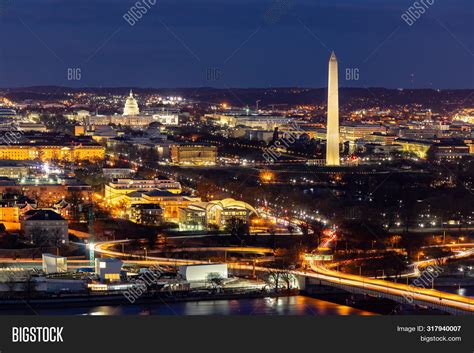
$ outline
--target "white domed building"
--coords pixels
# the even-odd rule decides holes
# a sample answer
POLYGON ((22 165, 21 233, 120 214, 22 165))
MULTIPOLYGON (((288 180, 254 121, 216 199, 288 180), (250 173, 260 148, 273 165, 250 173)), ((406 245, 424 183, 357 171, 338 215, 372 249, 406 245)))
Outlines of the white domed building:
POLYGON ((131 89, 130 94, 125 103, 125 104, 123 112, 123 116, 135 116, 139 114, 139 109, 137 101, 134 97, 131 89))

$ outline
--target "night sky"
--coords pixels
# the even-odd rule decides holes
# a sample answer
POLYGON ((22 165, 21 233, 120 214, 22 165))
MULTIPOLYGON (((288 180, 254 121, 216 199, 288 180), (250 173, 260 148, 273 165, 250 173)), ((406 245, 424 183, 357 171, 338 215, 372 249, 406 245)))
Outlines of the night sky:
POLYGON ((211 0, 159 0, 131 27, 122 17, 136 1, 114 0, 0 0, 0 87, 14 87, 36 85, 92 86, 189 87, 211 86, 216 87, 326 87, 327 63, 331 50, 335 51, 339 61, 340 85, 357 87, 422 88, 474 88, 474 0, 436 0, 411 27, 399 17, 413 4, 412 0, 211 0), (345 68, 358 68, 359 80, 345 81, 345 68), (68 68, 81 68, 80 81, 69 81, 67 75, 68 68))

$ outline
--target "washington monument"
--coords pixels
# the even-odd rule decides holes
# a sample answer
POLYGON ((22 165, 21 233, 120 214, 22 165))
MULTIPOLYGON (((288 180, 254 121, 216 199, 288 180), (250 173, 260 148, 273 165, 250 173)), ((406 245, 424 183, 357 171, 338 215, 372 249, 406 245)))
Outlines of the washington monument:
POLYGON ((334 52, 332 52, 329 60, 328 83, 328 92, 327 115, 327 128, 326 151, 326 166, 340 166, 339 149, 339 114, 338 91, 338 68, 337 59, 334 52))

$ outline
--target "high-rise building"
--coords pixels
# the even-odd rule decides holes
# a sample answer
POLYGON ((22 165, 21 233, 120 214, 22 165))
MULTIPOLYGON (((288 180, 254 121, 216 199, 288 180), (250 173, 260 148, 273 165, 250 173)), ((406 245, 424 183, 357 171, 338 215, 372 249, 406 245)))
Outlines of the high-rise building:
POLYGON ((332 52, 329 62, 328 81, 327 126, 326 153, 326 166, 340 166, 339 149, 339 114, 338 91, 338 68, 337 59, 334 52, 332 52))

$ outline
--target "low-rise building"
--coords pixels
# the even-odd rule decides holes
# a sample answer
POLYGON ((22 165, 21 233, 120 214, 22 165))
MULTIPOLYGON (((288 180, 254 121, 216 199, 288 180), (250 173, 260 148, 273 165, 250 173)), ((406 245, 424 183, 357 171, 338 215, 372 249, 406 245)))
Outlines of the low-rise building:
POLYGON ((186 207, 179 208, 179 225, 181 229, 186 230, 202 230, 207 228, 206 210, 207 202, 196 202, 190 204, 186 207))
POLYGON ((30 171, 38 164, 33 161, 24 161, 6 160, 2 160, 0 163, 0 177, 14 178, 19 179, 26 177, 30 174, 30 171))
POLYGON ((122 266, 122 260, 113 258, 95 258, 95 272, 98 276, 101 281, 120 281, 120 274, 122 266))
POLYGON ((401 146, 402 152, 415 154, 419 158, 426 158, 428 152, 430 148, 433 144, 433 142, 428 140, 421 140, 402 138, 397 138, 394 142, 401 146))
MULTIPOLYGON (((187 207, 190 203, 200 201, 200 198, 192 197, 181 193, 179 194, 173 193, 167 190, 154 189, 149 191, 135 191, 124 196, 122 202, 124 207, 127 211, 128 218, 131 219, 136 217, 132 215, 133 210, 132 206, 135 204, 141 204, 158 205, 161 209, 161 214, 163 222, 178 222, 179 218, 179 209, 182 207, 187 207)), ((156 210, 154 212, 158 213, 160 211, 156 210)))
POLYGON ((215 165, 217 161, 217 147, 205 144, 182 144, 180 145, 175 145, 171 146, 171 159, 173 163, 180 165, 193 165, 200 166, 211 165, 215 165))
POLYGON ((111 115, 107 116, 103 115, 95 115, 86 117, 86 125, 96 125, 98 126, 103 125, 107 125, 111 124, 123 126, 128 126, 135 129, 143 129, 147 127, 151 123, 156 121, 153 116, 143 115, 111 115))
POLYGON ((16 194, 11 194, 5 193, 0 195, 0 223, 3 223, 7 231, 17 231, 21 229, 21 225, 20 222, 24 214, 29 211, 36 208, 36 202, 28 198, 28 197, 16 194))
POLYGON ((132 178, 135 173, 134 169, 128 168, 103 168, 103 174, 105 178, 109 180, 114 179, 125 178, 132 178))
POLYGON ((178 272, 181 277, 185 280, 191 282, 204 282, 209 281, 215 278, 226 279, 228 278, 228 268, 227 264, 223 263, 221 264, 205 264, 189 265, 179 266, 178 272))
POLYGON ((20 229, 20 208, 18 205, 14 205, 4 202, 0 202, 0 223, 3 223, 7 231, 12 231, 20 229))
POLYGON ((185 207, 181 207, 179 214, 179 224, 181 229, 205 229, 210 226, 216 226, 221 229, 233 221, 238 220, 246 224, 249 224, 249 219, 251 215, 258 215, 258 212, 249 204, 243 201, 239 201, 231 198, 220 200, 215 200, 208 202, 194 202, 185 207))
POLYGON ((164 111, 153 115, 153 118, 157 121, 166 126, 178 126, 179 124, 179 116, 180 115, 171 113, 164 111))
POLYGON ((66 257, 58 256, 52 254, 48 254, 44 253, 43 255, 42 253, 42 267, 43 271, 47 274, 54 273, 67 272, 67 259, 66 257))
POLYGON ((274 137, 275 133, 274 131, 270 130, 249 129, 245 131, 244 137, 249 140, 252 141, 263 141, 267 143, 271 142, 274 137))
POLYGON ((428 153, 431 156, 436 160, 441 161, 452 161, 461 159, 470 155, 470 150, 467 144, 460 140, 455 140, 447 139, 445 140, 441 140, 433 144, 430 149, 428 153))
POLYGON ((40 209, 38 210, 31 210, 25 213, 22 223, 22 229, 27 237, 33 242, 37 242, 48 243, 56 246, 61 244, 68 245, 68 222, 60 215, 52 210, 46 209, 40 209))
POLYGON ((181 185, 180 183, 170 179, 161 179, 157 178, 153 179, 147 179, 117 178, 119 179, 114 179, 105 185, 105 194, 104 196, 106 201, 113 204, 119 204, 124 202, 126 195, 135 191, 141 191, 145 192, 157 189, 166 190, 177 194, 181 192, 181 185))
POLYGON ((57 181, 59 180, 53 180, 49 181, 44 179, 35 178, 21 179, 18 183, 16 180, 7 178, 0 178, 0 193, 7 193, 11 192, 23 195, 33 200, 41 207, 50 207, 71 195, 72 194, 76 194, 80 196, 79 201, 86 203, 91 199, 91 187, 88 185, 80 183, 73 179, 57 181))
POLYGON ((99 159, 104 159, 105 152, 105 148, 88 137, 82 137, 58 136, 47 134, 34 134, 28 135, 24 134, 14 143, 0 142, 0 159, 7 160, 38 160, 45 161, 59 159, 57 160, 75 161, 86 160, 93 161, 99 159))
POLYGON ((364 138, 369 135, 376 133, 381 133, 386 131, 386 128, 379 124, 354 124, 350 125, 340 125, 340 135, 341 141, 355 141, 364 138))
POLYGON ((135 223, 150 226, 156 226, 161 224, 163 220, 163 210, 159 204, 139 203, 135 203, 130 206, 130 220, 135 223))

